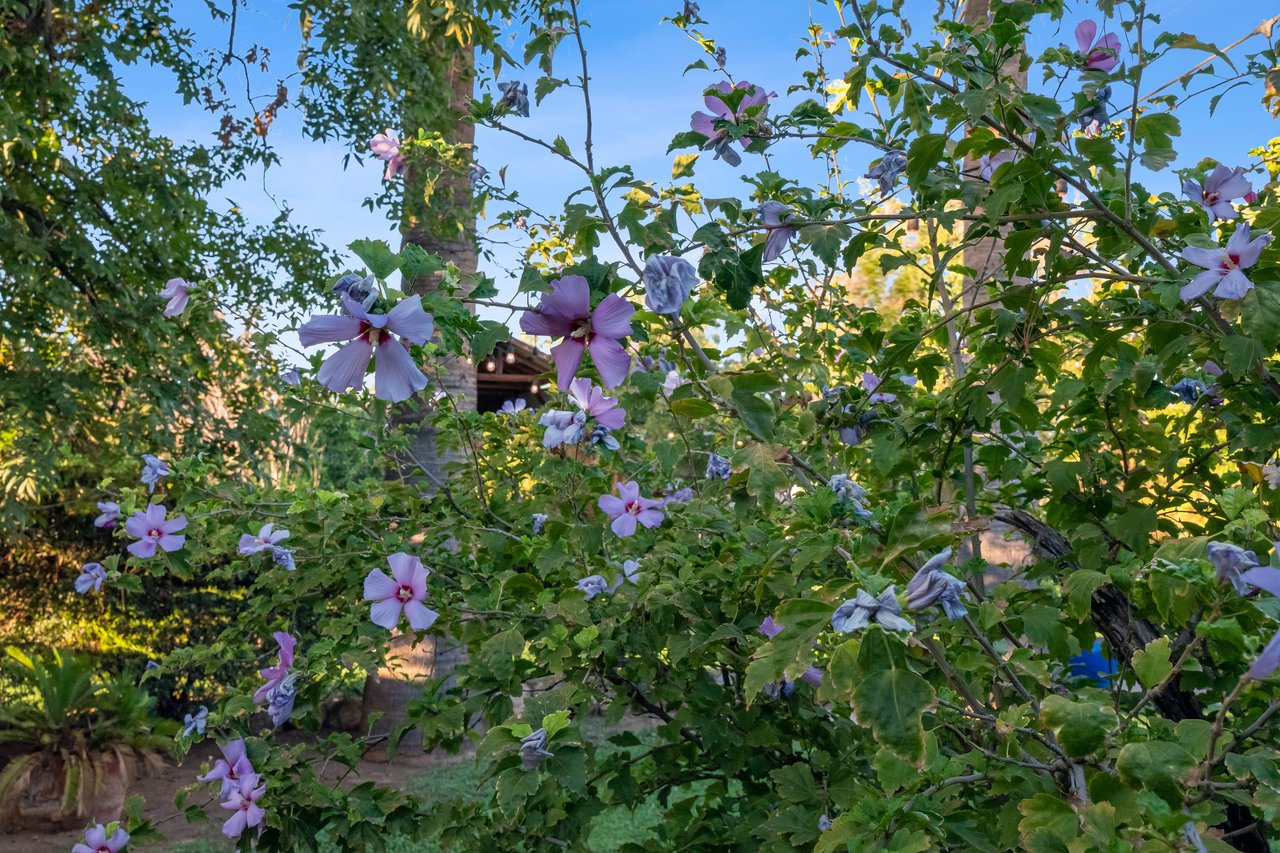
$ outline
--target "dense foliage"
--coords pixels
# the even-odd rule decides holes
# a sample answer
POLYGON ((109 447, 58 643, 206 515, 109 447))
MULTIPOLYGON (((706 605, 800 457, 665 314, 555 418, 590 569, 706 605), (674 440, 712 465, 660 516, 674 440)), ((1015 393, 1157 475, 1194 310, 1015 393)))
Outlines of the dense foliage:
MULTIPOLYGON (((900 4, 833 2, 841 27, 811 30, 787 113, 770 89, 738 80, 691 2, 673 20, 708 56, 690 67, 707 86, 666 181, 596 161, 592 140, 534 139, 518 123, 545 98, 580 96, 591 113, 586 28, 574 0, 546 7, 523 59, 542 74, 474 101, 473 121, 517 134, 583 172, 560 214, 541 217, 498 184, 485 184, 502 227, 529 236, 520 327, 552 339, 557 392, 547 410, 476 414, 418 389, 444 357, 491 346, 496 332, 465 309, 497 295, 419 252, 367 241, 352 246, 373 278, 345 277, 299 332, 303 343, 342 342, 289 395, 296 405, 322 407, 352 384, 370 467, 407 459, 396 406, 429 406, 440 436, 461 458, 448 483, 402 477, 306 491, 246 477, 218 482, 205 459, 186 457, 156 483, 119 489, 119 553, 101 559, 107 588, 137 599, 164 578, 199 579, 239 592, 235 617, 214 641, 179 648, 148 679, 239 668, 237 691, 180 739, 216 738, 225 757, 210 770, 242 849, 376 848, 398 833, 463 849, 580 848, 602 813, 659 802, 663 820, 628 849, 1266 850, 1280 832, 1275 730, 1280 574, 1272 549, 1278 500, 1280 279, 1268 235, 1279 218, 1273 188, 1256 164, 1178 162, 1179 127, 1213 107, 1179 89, 1146 97, 1154 64, 1171 51, 1204 51, 1212 61, 1191 76, 1264 87, 1279 63, 1267 24, 1235 64, 1189 34, 1167 34, 1141 0, 1066 11, 1058 0, 999 2, 972 25, 945 21, 909 39, 900 4), (318 731, 325 697, 352 672, 382 664, 391 627, 464 645, 469 659, 409 709, 428 746, 471 743, 495 783, 491 796, 431 805, 369 783, 335 787, 328 764, 354 765, 380 739, 334 733, 305 746, 282 746, 269 729, 285 722, 318 731), (581 720, 601 710, 614 723, 635 714, 657 725, 650 737, 619 730, 607 750, 581 734, 581 720), (823 185, 802 183, 770 169, 783 147, 800 148, 828 167, 823 185), (873 258, 900 308, 882 313, 850 297, 873 258), (749 189, 742 198, 704 198, 693 172, 737 168, 749 189), (1096 15, 1070 45, 1028 56, 1029 33, 1096 15), (989 571, 992 528, 1018 533, 1030 551, 1017 566, 989 571), (386 284, 397 270, 409 281, 441 271, 441 289, 409 296, 386 284), (1072 663, 1102 638, 1102 665, 1072 663), (868 185, 849 181, 850 164, 869 161, 868 185), (373 394, 361 391, 372 356, 373 394)), ((422 157, 424 146, 385 139, 380 157, 422 157)), ((196 300, 177 323, 209 315, 196 300)))

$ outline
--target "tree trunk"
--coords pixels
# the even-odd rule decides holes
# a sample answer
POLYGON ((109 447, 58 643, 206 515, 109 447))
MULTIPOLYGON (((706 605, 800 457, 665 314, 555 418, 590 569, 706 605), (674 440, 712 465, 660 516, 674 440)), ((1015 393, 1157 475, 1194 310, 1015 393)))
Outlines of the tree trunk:
MULTIPOLYGON (((441 164, 439 177, 429 191, 421 165, 412 165, 406 173, 402 245, 415 244, 467 275, 476 272, 478 259, 475 238, 475 218, 472 190, 467 172, 441 164)), ((366 732, 385 735, 406 719, 408 704, 421 695, 427 679, 446 676, 445 687, 452 685, 450 675, 466 655, 465 649, 446 637, 427 637, 414 648, 412 635, 396 632, 389 647, 387 664, 366 678, 362 705, 366 732), (370 725, 369 716, 375 713, 382 715, 370 725)), ((414 431, 408 458, 400 460, 390 475, 421 482, 430 491, 446 480, 448 463, 462 461, 460 452, 439 449, 436 430, 431 421, 434 409, 422 395, 397 409, 393 421, 414 431)), ((475 127, 466 117, 474 83, 474 48, 441 47, 457 51, 447 77, 451 126, 441 129, 451 142, 471 152, 475 127)), ((475 370, 470 358, 445 358, 429 373, 438 390, 446 392, 458 410, 474 410, 476 401, 475 370)), ((404 109, 407 130, 423 126, 415 116, 415 98, 431 98, 433 93, 406 93, 404 109)), ((402 283, 406 292, 426 293, 439 287, 439 278, 431 275, 402 283)), ((406 752, 422 750, 422 734, 414 730, 400 742, 406 752)))

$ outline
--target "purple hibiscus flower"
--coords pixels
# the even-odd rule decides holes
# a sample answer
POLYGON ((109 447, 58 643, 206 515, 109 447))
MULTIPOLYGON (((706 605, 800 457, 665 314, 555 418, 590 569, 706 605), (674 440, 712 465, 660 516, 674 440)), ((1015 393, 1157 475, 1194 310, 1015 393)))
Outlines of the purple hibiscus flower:
POLYGON ((523 398, 515 398, 517 399, 504 401, 499 410, 500 413, 506 415, 515 415, 527 408, 527 401, 523 398))
POLYGON ((498 88, 501 93, 498 103, 499 107, 504 107, 526 118, 530 116, 530 108, 527 84, 519 81, 511 81, 507 82, 498 82, 498 88))
POLYGON ((422 309, 420 296, 415 294, 399 302, 386 314, 367 313, 363 307, 344 294, 343 303, 348 315, 316 315, 298 330, 299 339, 304 346, 350 341, 326 360, 318 372, 317 380, 335 393, 361 386, 371 358, 376 354, 375 373, 375 397, 391 402, 402 402, 427 385, 427 378, 414 362, 402 339, 422 346, 432 337, 433 317, 422 309))
POLYGON ((908 584, 906 608, 910 610, 922 609, 936 603, 940 603, 949 619, 963 619, 967 612, 960 593, 964 588, 964 582, 942 570, 942 566, 952 557, 952 549, 948 547, 929 559, 918 571, 908 584))
POLYGON ((774 260, 779 256, 796 234, 796 230, 791 225, 795 219, 795 215, 786 204, 776 201, 763 202, 756 210, 768 234, 761 260, 766 263, 774 260))
POLYGON ((91 591, 99 592, 107 576, 106 569, 100 563, 91 562, 83 565, 81 575, 77 577, 74 586, 77 593, 86 594, 91 591))
POLYGON ((1244 198, 1252 192, 1252 187, 1244 175, 1243 167, 1229 168, 1223 165, 1218 165, 1202 185, 1197 181, 1189 179, 1184 182, 1182 188, 1184 193, 1207 211, 1210 223, 1219 220, 1231 220, 1236 218, 1237 213, 1231 201, 1237 198, 1244 198))
POLYGON ((646 290, 645 301, 647 307, 657 313, 675 316, 679 314, 681 309, 699 280, 696 270, 690 262, 682 258, 668 255, 653 255, 648 258, 642 275, 646 290))
POLYGON ((639 485, 634 480, 616 484, 616 496, 611 494, 599 496, 598 507, 612 519, 611 528, 616 535, 623 538, 633 535, 637 528, 637 522, 648 528, 657 527, 664 519, 661 501, 639 497, 639 485))
POLYGON ((71 853, 117 853, 124 848, 130 839, 130 834, 122 828, 117 828, 115 832, 108 838, 105 825, 98 824, 86 830, 84 843, 78 843, 73 846, 71 853))
POLYGON ((1229 239, 1225 249, 1207 249, 1191 246, 1184 250, 1182 259, 1206 269, 1180 290, 1180 297, 1187 301, 1195 299, 1212 290, 1216 296, 1226 299, 1242 299, 1253 286, 1252 282, 1241 272, 1257 262, 1264 247, 1271 241, 1272 236, 1264 234, 1251 241, 1249 224, 1241 222, 1229 239))
POLYGON ((265 816, 265 812, 257 803, 265 792, 265 784, 259 785, 259 777, 255 774, 250 774, 241 780, 220 805, 223 808, 233 810, 232 816, 223 824, 222 833, 229 837, 238 837, 248 828, 260 826, 265 816))
POLYGON ((243 534, 239 543, 238 550, 240 555, 251 555, 273 549, 277 543, 289 537, 291 533, 287 530, 275 530, 272 522, 263 525, 257 535, 243 534))
POLYGON ((611 430, 621 429, 625 422, 626 410, 618 406, 617 398, 604 396, 603 389, 596 386, 587 378, 577 378, 570 383, 568 397, 581 411, 601 425, 611 430))
MULTIPOLYGON (((713 150, 716 159, 723 159, 732 166, 739 166, 742 157, 730 147, 733 141, 728 129, 728 125, 737 125, 751 119, 762 120, 767 116, 769 98, 773 96, 759 86, 743 81, 733 86, 723 80, 704 94, 704 103, 713 114, 694 112, 691 118, 691 130, 706 137, 705 149, 713 150), (737 90, 744 92, 736 109, 730 107, 724 97, 737 90)), ((748 138, 737 140, 744 149, 751 143, 748 138)))
POLYGON ((127 549, 133 555, 140 558, 149 558, 154 556, 158 548, 166 552, 172 552, 181 549, 185 543, 185 535, 176 535, 187 526, 188 522, 184 514, 167 520, 167 510, 163 504, 149 504, 145 511, 136 511, 126 522, 126 530, 129 535, 139 540, 129 545, 127 549))
POLYGON ((160 296, 168 300, 162 316, 171 317, 180 315, 186 308, 190 300, 189 289, 191 285, 182 278, 174 278, 167 281, 165 286, 160 292, 160 296))
POLYGON ((224 800, 235 790, 239 788, 241 781, 248 777, 257 778, 247 757, 246 748, 242 738, 220 745, 223 757, 215 761, 210 771, 203 776, 197 777, 197 781, 206 782, 221 781, 221 796, 224 800))
POLYGON ((1084 66, 1085 70, 1097 70, 1108 73, 1119 64, 1118 56, 1121 45, 1118 36, 1112 33, 1105 34, 1095 42, 1097 31, 1097 24, 1091 20, 1084 20, 1075 29, 1075 36, 1079 51, 1085 57, 1084 66))
POLYGON ((97 506, 100 513, 94 520, 94 526, 99 528, 108 529, 114 528, 118 519, 121 514, 121 509, 119 503, 107 501, 105 502, 98 502, 97 506))
POLYGON ((297 640, 286 632, 276 632, 272 635, 279 645, 278 665, 261 669, 260 674, 266 681, 255 693, 253 697, 255 702, 267 702, 268 712, 274 725, 278 727, 288 720, 292 713, 295 695, 294 685, 296 676, 291 672, 297 640))
POLYGON ((429 629, 439 616, 437 612, 426 607, 424 603, 427 595, 426 581, 430 572, 418 558, 403 552, 398 552, 388 557, 388 563, 392 571, 392 576, 388 576, 380 569, 373 569, 364 581, 364 600, 371 602, 370 619, 376 624, 389 630, 394 630, 400 622, 402 613, 407 618, 412 629, 420 631, 429 629))
POLYGON ((767 638, 771 640, 783 630, 784 626, 776 622, 771 614, 762 621, 757 630, 767 638))
POLYGON ((618 340, 634 333, 630 322, 636 308, 616 294, 607 294, 593 310, 590 304, 590 287, 585 277, 573 275, 553 281, 551 292, 544 296, 537 309, 527 311, 521 316, 520 326, 527 334, 557 337, 562 339, 551 351, 557 367, 557 385, 562 389, 568 388, 578 371, 584 354, 590 352, 604 387, 612 388, 624 381, 629 373, 631 359, 618 340))
POLYGON ((882 380, 876 374, 869 372, 864 372, 862 379, 863 387, 869 393, 868 402, 872 404, 881 402, 888 403, 896 402, 897 398, 895 394, 877 391, 878 387, 882 384, 882 380))
POLYGON ((388 128, 384 132, 371 137, 368 144, 371 151, 377 159, 387 162, 383 180, 389 180, 405 172, 405 160, 401 152, 401 140, 388 128))
POLYGON ((615 576, 613 583, 608 587, 607 592, 611 594, 615 593, 625 583, 630 583, 638 586, 640 577, 640 563, 635 560, 629 559, 623 562, 621 573, 615 576))
POLYGON ((608 590, 608 584, 604 577, 598 574, 594 574, 583 578, 577 582, 576 588, 584 593, 586 600, 590 600, 596 596, 608 590))
MULTIPOLYGON (((1280 632, 1278 630, 1251 666, 1248 673, 1251 678, 1260 680, 1269 676, 1280 666, 1280 632)), ((1267 566, 1256 566, 1245 571, 1240 578, 1246 583, 1270 593, 1274 596, 1280 597, 1280 570, 1267 566)))

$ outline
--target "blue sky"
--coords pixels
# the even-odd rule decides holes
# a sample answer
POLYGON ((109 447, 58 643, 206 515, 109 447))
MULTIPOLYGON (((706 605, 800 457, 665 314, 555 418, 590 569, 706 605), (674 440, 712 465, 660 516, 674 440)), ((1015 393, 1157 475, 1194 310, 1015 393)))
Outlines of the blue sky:
MULTIPOLYGON (((587 36, 595 117, 597 165, 631 163, 638 177, 661 184, 670 179, 671 156, 664 153, 671 136, 688 128, 689 114, 701 106, 701 89, 719 79, 703 71, 681 75, 686 65, 702 57, 701 49, 662 17, 678 12, 681 0, 583 0, 583 16, 592 24, 587 36)), ((260 222, 276 217, 279 202, 289 205, 297 222, 323 230, 329 244, 339 247, 364 236, 399 241, 383 214, 361 207, 361 200, 378 192, 382 165, 372 160, 343 169, 344 146, 307 141, 300 132, 298 114, 287 111, 271 131, 283 164, 249 176, 221 193, 260 222)), ((701 0, 702 30, 727 48, 730 72, 781 94, 782 107, 798 99, 785 94, 810 59, 795 59, 811 19, 830 29, 839 25, 830 5, 802 0, 701 0)), ((1207 96, 1181 113, 1184 135, 1177 145, 1182 166, 1209 155, 1231 164, 1247 162, 1247 151, 1276 135, 1275 124, 1260 104, 1257 87, 1239 87, 1224 98, 1213 121, 1207 118, 1207 96)), ((478 158, 494 177, 506 165, 506 179, 534 209, 557 211, 566 195, 582 185, 582 178, 570 165, 513 137, 481 128, 477 134, 478 158)), ((1193 34, 1224 47, 1253 29, 1263 18, 1280 13, 1280 3, 1260 0, 1157 0, 1149 5, 1163 16, 1162 29, 1193 34)), ((164 77, 144 69, 129 69, 125 80, 148 101, 147 111, 157 131, 178 139, 208 139, 214 119, 194 105, 183 106, 164 77)), ((289 70, 298 42, 298 24, 284 0, 250 0, 251 9, 241 11, 241 37, 271 47, 280 74, 289 70)), ((577 151, 582 147, 581 93, 565 87, 552 95, 526 119, 513 118, 523 132, 549 139, 562 134, 577 151)), ((746 194, 741 174, 761 168, 760 158, 748 155, 740 171, 703 155, 695 174, 704 196, 746 194)), ((823 173, 794 139, 775 151, 774 167, 790 176, 819 181, 823 173)), ((1078 4, 1059 26, 1041 17, 1032 52, 1060 43, 1073 44, 1073 26, 1088 14, 1089 5, 1078 4)), ((1178 75, 1207 56, 1181 49, 1149 68, 1143 94, 1178 75)), ((198 2, 179 3, 201 45, 225 45, 225 24, 211 22, 198 2)), ((937 5, 935 0, 906 0, 916 38, 925 38, 937 5)), ((557 75, 570 76, 577 59, 567 42, 558 57, 557 75)), ((846 174, 861 174, 873 152, 850 151, 846 174)), ((1168 171, 1148 179, 1153 189, 1172 189, 1177 180, 1168 171)), ((1232 52, 1233 60, 1266 46, 1260 36, 1232 52)), ((518 266, 518 254, 506 249, 500 266, 518 266)), ((846 66, 837 56, 828 62, 838 75, 846 66)), ((511 34, 513 53, 518 54, 522 32, 511 34)), ((1131 95, 1118 88, 1114 102, 1125 103, 1131 95)), ((501 269, 489 264, 487 271, 503 280, 501 269)), ((1040 78, 1038 67, 1032 67, 1032 87, 1040 78)), ((534 72, 518 73, 533 86, 534 72)))

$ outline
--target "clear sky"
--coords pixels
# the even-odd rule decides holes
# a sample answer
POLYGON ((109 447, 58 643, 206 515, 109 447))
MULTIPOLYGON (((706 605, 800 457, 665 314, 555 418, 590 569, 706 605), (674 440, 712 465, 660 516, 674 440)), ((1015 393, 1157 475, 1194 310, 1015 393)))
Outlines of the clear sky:
MULTIPOLYGON (((670 137, 689 128, 689 115, 701 107, 701 90, 719 78, 701 70, 682 74, 686 65, 702 57, 701 49, 662 17, 677 14, 681 0, 582 0, 582 12, 591 25, 587 38, 594 106, 597 165, 630 163, 639 177, 661 184, 669 180, 672 156, 665 153, 670 137)), ((294 220, 323 231, 331 245, 342 246, 359 237, 383 237, 398 242, 386 217, 361 206, 361 200, 376 193, 383 167, 370 159, 343 169, 344 147, 304 140, 296 112, 286 112, 270 132, 283 164, 253 175, 222 193, 260 222, 276 217, 279 203, 291 207, 294 220)), ((806 0, 700 0, 703 32, 728 48, 728 68, 737 79, 748 79, 780 94, 781 109, 799 99, 785 93, 812 59, 795 59, 811 19, 830 30, 839 25, 831 6, 806 0)), ((1182 166, 1209 155, 1230 164, 1247 163, 1247 151, 1277 135, 1276 125, 1259 102, 1259 87, 1246 85, 1227 94, 1210 120, 1207 95, 1181 113, 1184 136, 1176 145, 1182 166)), ((581 175, 557 158, 510 136, 481 128, 477 134, 478 159, 493 176, 506 164, 506 181, 535 209, 558 211, 566 195, 582 186, 581 175)), ((1162 29, 1190 33, 1225 48, 1280 10, 1276 0, 1152 0, 1148 6, 1162 16, 1162 29)), ((178 139, 206 139, 214 129, 212 117, 193 105, 183 106, 166 79, 145 69, 126 70, 126 81, 149 102, 148 113, 158 131, 178 139)), ((289 71, 298 42, 298 22, 283 0, 250 0, 250 8, 241 12, 240 36, 272 48, 277 75, 289 71)), ((579 91, 563 87, 534 109, 529 119, 511 119, 524 132, 549 139, 562 134, 577 151, 581 148, 582 109, 579 91)), ((759 156, 747 155, 740 170, 706 156, 697 165, 696 179, 705 196, 746 194, 740 175, 762 168, 759 156)), ((1074 44, 1073 27, 1089 14, 1091 4, 1077 3, 1059 26, 1040 16, 1032 54, 1058 43, 1074 44)), ((789 176, 820 181, 822 172, 793 139, 775 149, 773 166, 789 176)), ((1189 69, 1208 55, 1180 49, 1147 69, 1143 94, 1189 69)), ((225 45, 225 24, 212 22, 196 0, 180 0, 179 7, 201 44, 211 47, 225 45)), ((916 38, 925 38, 937 6, 936 0, 907 0, 906 7, 916 38)), ((519 254, 509 249, 485 269, 503 282, 502 267, 518 267, 519 254)), ((873 152, 849 150, 847 174, 861 174, 873 152)), ((567 42, 558 57, 557 75, 570 76, 576 58, 567 42)), ((1172 189, 1177 179, 1169 171, 1147 178, 1152 189, 1172 189)), ((1257 37, 1230 53, 1237 63, 1266 44, 1257 37)), ((836 54, 828 63, 838 76, 847 66, 836 54)), ((518 54, 523 32, 511 33, 512 53, 518 54)), ((516 70, 515 74, 532 85, 536 73, 516 70)), ((1126 103, 1132 94, 1117 89, 1115 104, 1126 103)), ((1037 66, 1031 72, 1033 89, 1041 77, 1037 66)), ((1209 84, 1209 78, 1198 78, 1193 90, 1209 84)))

